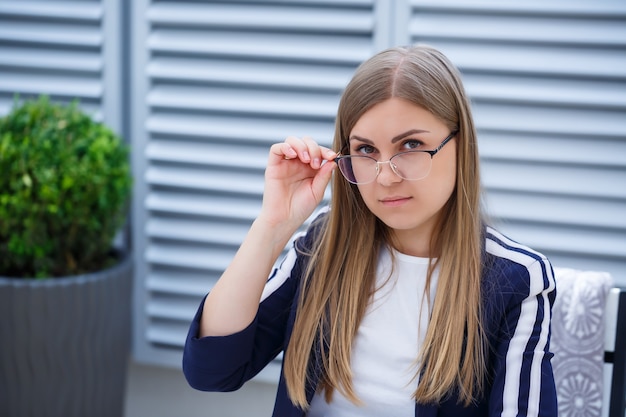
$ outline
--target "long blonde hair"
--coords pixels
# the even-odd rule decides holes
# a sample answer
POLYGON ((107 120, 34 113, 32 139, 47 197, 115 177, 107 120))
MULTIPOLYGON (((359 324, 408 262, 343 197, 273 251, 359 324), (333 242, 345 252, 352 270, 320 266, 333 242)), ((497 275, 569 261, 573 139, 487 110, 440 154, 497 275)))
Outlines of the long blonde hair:
MULTIPOLYGON (((437 256, 428 272, 428 284, 435 267, 439 267, 437 290, 425 339, 420 351, 416 353, 420 381, 413 397, 420 403, 439 403, 455 392, 462 404, 468 405, 479 398, 483 392, 485 380, 485 339, 481 325, 481 295, 480 291, 483 218, 482 214, 476 134, 467 97, 457 70, 443 54, 427 45, 387 49, 360 65, 341 97, 336 121, 334 149, 342 150, 355 123, 371 107, 392 97, 402 98, 425 108, 446 124, 450 131, 457 130, 457 169, 455 189, 439 216, 437 228, 431 240, 431 256, 437 256)), ((324 391, 328 401, 335 389, 358 405, 360 401, 353 390, 350 358, 354 338, 374 289, 376 265, 381 244, 393 245, 390 230, 367 209, 355 185, 350 184, 340 175, 333 175, 331 209, 316 243, 311 250, 308 270, 303 279, 301 295, 292 335, 284 359, 284 374, 289 395, 293 403, 305 410, 308 406, 305 389, 311 370, 312 352, 321 352, 321 358, 314 358, 321 369, 321 378, 317 390, 324 391)))

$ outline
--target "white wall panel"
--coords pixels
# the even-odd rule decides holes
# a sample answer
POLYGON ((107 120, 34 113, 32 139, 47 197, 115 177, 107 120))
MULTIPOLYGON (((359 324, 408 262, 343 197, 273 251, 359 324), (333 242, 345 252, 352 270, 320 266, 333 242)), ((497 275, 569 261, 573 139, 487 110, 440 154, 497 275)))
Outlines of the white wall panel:
MULTIPOLYGON (((556 265, 609 270, 620 283, 626 283, 626 148, 626 7, 619 2, 461 1, 190 1, 184 2, 143 0, 133 3, 132 131, 135 177, 134 234, 137 264, 135 356, 142 361, 179 367, 184 334, 200 299, 222 274, 260 208, 268 146, 288 135, 310 135, 325 145, 330 142, 338 97, 357 65, 376 51, 393 43, 426 42, 443 49, 461 69, 474 107, 479 134, 488 208, 495 221, 511 236, 548 254, 556 265)), ((276 378, 276 367, 270 367, 264 378, 276 378)))
POLYGON ((10 110, 15 97, 29 98, 44 94, 59 102, 67 102, 78 99, 82 107, 96 119, 104 122, 116 131, 122 133, 122 115, 121 88, 119 84, 121 68, 121 57, 120 5, 119 0, 100 1, 96 0, 70 1, 39 1, 27 0, 15 1, 8 0, 0 2, 0 114, 4 114, 10 110))
POLYGON ((501 229, 512 237, 548 254, 555 265, 610 271, 618 283, 626 284, 626 2, 610 0, 590 1, 540 0, 508 1, 414 0, 407 6, 410 17, 406 34, 408 41, 431 44, 443 50, 461 69, 468 92, 472 99, 479 136, 481 157, 489 211, 501 229))
POLYGON ((143 1, 134 2, 133 89, 133 138, 135 175, 138 180, 135 188, 134 229, 137 265, 135 354, 141 361, 180 366, 181 350, 190 320, 199 302, 227 266, 260 208, 263 189, 263 174, 270 145, 290 135, 308 135, 330 146, 339 95, 358 64, 388 43, 388 2, 381 9, 372 1, 143 1))

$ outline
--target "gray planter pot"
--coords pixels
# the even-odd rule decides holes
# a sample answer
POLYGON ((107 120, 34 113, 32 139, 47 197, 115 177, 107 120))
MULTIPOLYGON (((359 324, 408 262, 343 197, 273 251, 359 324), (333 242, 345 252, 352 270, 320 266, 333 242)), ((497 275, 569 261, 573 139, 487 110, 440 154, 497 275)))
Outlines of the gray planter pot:
POLYGON ((123 415, 126 377, 130 347, 131 318, 132 256, 125 256, 119 264, 107 270, 91 274, 43 280, 0 278, 0 416, 20 417, 24 416, 41 417, 119 417, 123 415))

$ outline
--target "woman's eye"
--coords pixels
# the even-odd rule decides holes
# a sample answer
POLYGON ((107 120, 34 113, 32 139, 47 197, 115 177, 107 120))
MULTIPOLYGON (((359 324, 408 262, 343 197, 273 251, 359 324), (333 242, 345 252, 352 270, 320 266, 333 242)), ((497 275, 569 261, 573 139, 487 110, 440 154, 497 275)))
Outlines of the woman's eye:
POLYGON ((360 145, 355 148, 355 153, 360 154, 371 154, 375 152, 375 148, 373 146, 364 144, 362 145, 360 145))
POLYGON ((419 148, 423 146, 423 142, 419 140, 415 139, 409 139, 411 140, 406 140, 402 145, 404 150, 414 150, 419 148))

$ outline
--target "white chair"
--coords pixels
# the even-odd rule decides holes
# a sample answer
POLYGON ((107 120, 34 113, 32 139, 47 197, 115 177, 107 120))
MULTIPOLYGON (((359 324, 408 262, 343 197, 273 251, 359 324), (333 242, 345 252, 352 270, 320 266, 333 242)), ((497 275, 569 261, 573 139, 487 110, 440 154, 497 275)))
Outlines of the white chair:
POLYGON ((554 268, 557 285, 557 296, 553 310, 551 349, 555 355, 552 361, 556 383, 560 417, 624 417, 626 406, 626 289, 614 288, 611 277, 608 273, 560 268, 554 268))

